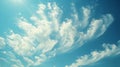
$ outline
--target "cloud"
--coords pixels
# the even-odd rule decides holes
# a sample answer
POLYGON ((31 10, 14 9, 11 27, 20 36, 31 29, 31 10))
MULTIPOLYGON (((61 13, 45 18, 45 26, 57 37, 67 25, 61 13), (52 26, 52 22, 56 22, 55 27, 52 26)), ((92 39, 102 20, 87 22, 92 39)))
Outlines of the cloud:
MULTIPOLYGON (((91 64, 95 63, 106 57, 115 56, 119 54, 120 54, 120 46, 116 46, 115 44, 103 44, 103 46, 104 50, 98 51, 93 51, 89 54, 84 55, 79 58, 74 62, 70 65, 66 65, 65 67, 80 67, 91 64)), ((120 45, 120 44, 119 43, 119 45, 120 45)))
POLYGON ((86 34, 82 34, 83 36, 83 38, 88 39, 96 37, 96 38, 100 36, 105 32, 108 27, 112 22, 113 21, 113 17, 109 14, 108 14, 104 16, 100 19, 93 19, 90 24, 86 32, 86 34))
POLYGON ((103 17, 97 19, 95 18, 91 18, 92 14, 92 11, 90 10, 94 10, 92 8, 88 7, 83 7, 81 8, 83 16, 81 21, 80 19, 78 18, 82 16, 79 16, 79 13, 76 9, 74 5, 73 3, 72 6, 73 12, 72 16, 73 20, 72 18, 73 23, 72 23, 76 30, 77 30, 77 34, 74 34, 78 36, 74 38, 78 38, 75 42, 75 44, 77 44, 81 45, 77 47, 81 47, 80 46, 85 45, 83 44, 90 40, 95 39, 99 37, 104 34, 104 33, 110 25, 114 20, 114 19, 111 14, 106 14, 101 16, 103 17))
MULTIPOLYGON (((62 16, 63 10, 55 3, 49 3, 47 4, 40 4, 38 5, 38 9, 34 15, 30 17, 30 20, 27 19, 23 17, 21 17, 18 21, 17 26, 25 33, 15 33, 14 30, 11 30, 10 34, 7 35, 6 41, 9 47, 11 47, 13 51, 11 52, 13 52, 22 57, 23 57, 23 60, 28 63, 26 66, 34 66, 39 65, 43 62, 50 58, 55 56, 69 51, 77 47, 79 47, 90 40, 97 38, 103 34, 107 29, 113 21, 113 18, 111 14, 108 14, 104 15, 100 18, 98 19, 90 17, 91 9, 86 7, 82 7, 81 11, 82 11, 83 16, 80 16, 84 19, 80 20, 79 17, 80 17, 77 10, 76 10, 75 6, 72 6, 73 11, 71 18, 62 18, 62 16), (63 19, 63 21, 60 20, 63 19)), ((1 38, 1 42, 3 42, 5 40, 1 38)), ((21 61, 20 59, 19 61, 21 61)), ((15 64, 14 66, 16 66, 15 64)))
POLYGON ((60 45, 58 49, 60 51, 66 52, 66 51, 70 49, 68 48, 71 48, 74 44, 74 40, 76 32, 76 30, 74 26, 72 24, 72 20, 68 19, 65 23, 64 21, 63 24, 61 26, 59 31, 61 40, 60 42, 59 40, 60 44, 60 45), (64 50, 65 49, 67 50, 64 50))
POLYGON ((5 39, 1 37, 0 38, 0 49, 4 47, 6 43, 5 44, 5 39))
POLYGON ((23 63, 21 61, 18 57, 19 56, 15 57, 17 56, 11 51, 3 51, 2 53, 0 52, 1 55, 4 55, 4 57, 1 56, 0 59, 1 61, 2 59, 3 64, 5 61, 5 64, 10 66, 11 67, 24 67, 23 63))
POLYGON ((22 56, 26 55, 30 55, 31 53, 34 49, 33 45, 30 45, 33 43, 31 43, 29 38, 28 37, 24 37, 18 34, 16 34, 12 32, 11 31, 11 36, 10 34, 7 38, 7 43, 8 43, 10 47, 12 47, 15 52, 19 55, 23 55, 22 56))

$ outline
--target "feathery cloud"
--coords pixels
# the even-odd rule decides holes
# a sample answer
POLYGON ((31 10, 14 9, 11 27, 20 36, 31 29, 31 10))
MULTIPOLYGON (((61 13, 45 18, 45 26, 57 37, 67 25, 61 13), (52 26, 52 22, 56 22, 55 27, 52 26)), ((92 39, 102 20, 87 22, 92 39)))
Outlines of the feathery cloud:
MULTIPOLYGON (((91 64, 95 63, 106 57, 115 56, 119 54, 120 54, 120 46, 116 46, 115 44, 103 44, 103 46, 104 50, 98 51, 93 51, 89 54, 87 54, 83 56, 82 56, 79 58, 74 62, 70 65, 69 66, 67 65, 64 67, 80 67, 91 64)), ((119 45, 120 45, 120 44, 119 43, 119 45)))
MULTIPOLYGON (((75 6, 72 6, 73 10, 72 18, 62 18, 65 20, 61 21, 63 10, 55 3, 49 3, 47 4, 40 4, 38 5, 38 9, 35 14, 37 14, 30 17, 30 18, 32 22, 29 22, 29 20, 24 18, 23 17, 18 20, 18 24, 17 25, 24 33, 22 34, 13 32, 15 31, 13 29, 10 34, 7 35, 6 41, 7 43, 13 50, 12 52, 13 52, 22 57, 23 57, 23 60, 28 63, 29 64, 25 66, 34 66, 39 65, 46 60, 59 54, 67 52, 73 49, 77 46, 76 45, 79 47, 88 41, 99 37, 100 36, 104 33, 113 21, 113 18, 111 14, 107 14, 102 16, 102 18, 96 19, 90 19, 90 17, 93 18, 90 15, 91 11, 92 10, 86 7, 82 7, 83 17, 82 15, 83 19, 81 20, 79 20, 79 16, 75 6)), ((2 45, 4 45, 4 39, 1 38, 2 45)), ((19 61, 21 61, 20 59, 19 61)), ((15 64, 14 66, 16 66, 15 64)))

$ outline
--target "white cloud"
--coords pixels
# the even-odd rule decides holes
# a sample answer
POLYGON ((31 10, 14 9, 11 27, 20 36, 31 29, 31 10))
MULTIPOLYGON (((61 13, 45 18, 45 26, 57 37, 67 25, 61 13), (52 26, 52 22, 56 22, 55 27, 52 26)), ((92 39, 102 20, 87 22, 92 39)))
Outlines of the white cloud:
MULTIPOLYGON (((31 19, 32 23, 29 22, 29 20, 22 17, 18 20, 18 24, 17 25, 20 29, 24 31, 22 34, 13 32, 13 31, 8 35, 7 36, 6 40, 8 45, 12 48, 15 53, 20 56, 24 58, 22 59, 28 63, 27 67, 28 66, 35 66, 40 64, 46 60, 58 54, 67 52, 72 49, 76 46, 76 43, 78 43, 77 45, 79 48, 81 44, 82 45, 86 42, 93 39, 98 37, 102 35, 113 21, 113 17, 109 14, 103 15, 103 17, 98 19, 89 20, 91 11, 91 9, 84 7, 82 7, 83 19, 84 20, 79 20, 79 15, 77 11, 73 5, 73 12, 75 12, 71 15, 76 18, 63 18, 63 21, 61 21, 63 11, 60 8, 56 3, 49 3, 47 4, 40 4, 38 5, 38 9, 35 14, 38 14, 33 16, 29 18, 31 19)), ((3 40, 2 38, 1 40, 3 40)), ((14 66, 16 66, 15 64, 14 66)))
POLYGON ((91 13, 91 9, 89 8, 82 7, 83 13, 83 17, 84 17, 81 24, 81 28, 83 28, 83 29, 87 27, 89 23, 90 13, 91 13))
POLYGON ((120 46, 116 46, 115 44, 103 44, 103 46, 104 50, 100 51, 93 51, 89 54, 87 54, 83 56, 82 56, 79 58, 74 62, 70 65, 69 66, 67 65, 64 67, 81 67, 82 66, 91 64, 97 62, 102 59, 106 57, 113 56, 119 55, 117 54, 120 53, 120 46))
POLYGON ((57 42, 57 41, 49 39, 44 42, 39 44, 37 48, 37 49, 42 51, 42 53, 45 53, 51 51, 57 42))
POLYGON ((18 54, 23 56, 26 55, 30 55, 33 50, 35 49, 33 45, 35 45, 30 42, 31 40, 30 41, 28 37, 24 37, 18 34, 16 34, 12 32, 11 35, 8 36, 7 41, 10 47, 12 47, 14 51, 18 54))
POLYGON ((49 56, 48 58, 53 56, 56 54, 52 54, 52 51, 56 44, 58 40, 51 39, 50 36, 52 32, 55 32, 59 30, 57 28, 59 23, 56 21, 58 21, 57 18, 59 17, 57 17, 59 13, 57 12, 59 12, 59 8, 56 4, 55 2, 52 6, 51 4, 51 9, 49 15, 51 19, 51 20, 50 22, 47 16, 46 17, 44 10, 45 12, 46 5, 42 4, 39 5, 39 10, 38 8, 37 14, 41 17, 33 16, 32 15, 31 20, 35 22, 32 24, 28 22, 29 21, 24 18, 23 17, 18 20, 19 24, 18 22, 18 27, 24 31, 24 34, 20 35, 22 34, 17 34, 12 31, 7 37, 7 42, 9 45, 9 46, 13 48, 14 52, 21 56, 23 56, 25 61, 28 62, 28 66, 32 66, 41 64, 42 62, 46 60, 47 57, 45 56, 49 56), (32 58, 28 58, 31 57, 34 55, 34 57, 32 58))
POLYGON ((71 48, 74 42, 75 34, 76 34, 76 30, 74 26, 72 26, 72 20, 69 20, 69 18, 66 22, 62 22, 64 23, 62 24, 59 31, 61 40, 60 42, 59 40, 60 44, 60 45, 58 49, 59 50, 63 52, 65 52, 71 48), (65 51, 65 49, 66 49, 66 50, 65 51))
POLYGON ((0 38, 0 49, 4 47, 6 43, 5 44, 5 39, 1 37, 0 38))
POLYGON ((12 51, 5 51, 1 54, 5 56, 3 58, 1 55, 0 59, 2 59, 2 61, 3 61, 7 64, 5 65, 9 65, 9 67, 25 67, 20 59, 17 57, 16 56, 12 51))
POLYGON ((78 43, 79 41, 80 45, 84 45, 82 44, 91 39, 99 38, 98 37, 102 35, 113 21, 113 16, 112 18, 111 14, 107 14, 102 17, 103 18, 97 19, 93 19, 89 25, 88 26, 87 30, 85 32, 83 31, 78 32, 80 33, 80 38, 78 39, 78 43))

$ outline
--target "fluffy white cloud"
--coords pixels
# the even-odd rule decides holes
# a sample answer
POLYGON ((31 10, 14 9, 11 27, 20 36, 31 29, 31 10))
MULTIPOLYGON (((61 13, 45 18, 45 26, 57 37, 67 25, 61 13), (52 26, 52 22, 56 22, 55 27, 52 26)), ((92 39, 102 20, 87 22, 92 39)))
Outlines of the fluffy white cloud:
POLYGON ((113 56, 115 56, 119 54, 120 52, 120 46, 116 46, 115 44, 103 44, 103 46, 104 50, 100 51, 94 51, 89 54, 82 56, 73 63, 70 65, 69 66, 67 65, 64 67, 81 67, 82 66, 91 64, 96 62, 106 57, 113 56))
POLYGON ((35 49, 32 43, 31 44, 31 40, 27 37, 26 36, 24 37, 18 34, 16 34, 12 32, 11 35, 9 35, 7 39, 7 43, 8 43, 10 47, 12 47, 14 51, 18 54, 23 56, 26 55, 30 55, 33 50, 35 49))
MULTIPOLYGON (((98 19, 90 19, 90 17, 91 9, 84 7, 83 6, 81 10, 83 14, 83 19, 81 20, 79 20, 79 15, 76 9, 75 10, 75 6, 71 6, 73 7, 73 12, 72 17, 74 18, 63 18, 63 21, 61 21, 63 11, 60 8, 56 3, 50 3, 46 4, 40 4, 38 5, 38 9, 35 14, 37 14, 30 17, 30 18, 32 22, 28 22, 30 21, 24 18, 23 17, 18 20, 18 24, 17 25, 20 29, 24 31, 24 33, 20 34, 21 33, 16 33, 13 31, 8 35, 7 36, 7 43, 13 50, 16 54, 24 58, 22 59, 28 63, 27 67, 28 66, 35 66, 40 64, 46 60, 50 58, 55 56, 57 54, 63 53, 67 52, 77 46, 79 47, 88 41, 98 37, 102 35, 113 21, 113 17, 109 14, 103 15, 103 17, 98 19)), ((3 40, 2 38, 1 40, 3 40)), ((16 66, 15 64, 14 66, 16 66)))

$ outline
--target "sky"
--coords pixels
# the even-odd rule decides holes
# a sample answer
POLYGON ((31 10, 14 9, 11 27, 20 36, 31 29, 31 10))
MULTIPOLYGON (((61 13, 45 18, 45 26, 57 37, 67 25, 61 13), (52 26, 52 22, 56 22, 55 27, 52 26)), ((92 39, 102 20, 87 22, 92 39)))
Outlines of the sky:
POLYGON ((120 7, 120 1, 108 0, 54 0, 1 0, 0 3, 0 67, 120 67, 120 16, 119 14, 120 10, 119 5, 120 7))

